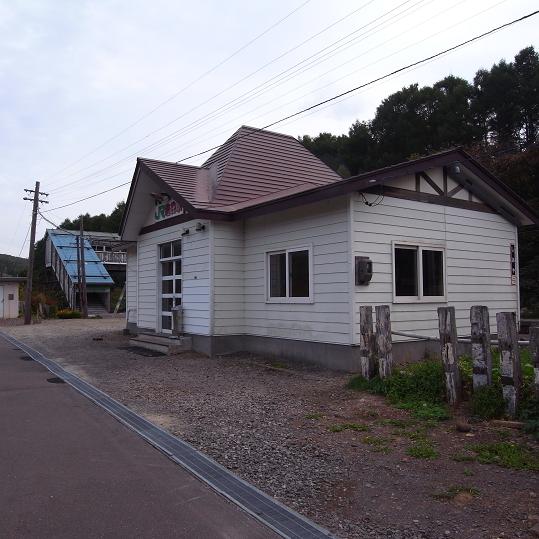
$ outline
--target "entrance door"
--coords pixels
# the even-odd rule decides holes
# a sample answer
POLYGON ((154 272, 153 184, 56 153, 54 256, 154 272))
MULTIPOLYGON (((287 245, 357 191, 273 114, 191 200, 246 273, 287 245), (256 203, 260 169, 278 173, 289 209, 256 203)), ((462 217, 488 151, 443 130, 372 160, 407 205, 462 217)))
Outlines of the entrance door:
POLYGON ((4 302, 4 286, 2 285, 0 285, 0 319, 3 319, 5 311, 4 308, 5 303, 4 302))
POLYGON ((160 307, 160 321, 159 326, 162 333, 172 333, 172 308, 182 304, 182 272, 181 239, 176 241, 168 242, 159 246, 160 276, 160 295, 159 299, 160 307))

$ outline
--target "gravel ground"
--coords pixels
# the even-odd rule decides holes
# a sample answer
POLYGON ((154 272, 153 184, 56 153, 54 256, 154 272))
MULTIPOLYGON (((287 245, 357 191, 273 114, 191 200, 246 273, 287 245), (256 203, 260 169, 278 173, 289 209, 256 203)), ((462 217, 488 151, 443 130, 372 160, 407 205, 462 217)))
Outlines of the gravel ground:
POLYGON ((125 349, 129 339, 122 335, 123 318, 110 318, 101 320, 46 321, 39 325, 3 328, 8 332, 30 344, 125 404, 190 443, 253 484, 342 537, 407 539, 536 537, 531 528, 539 524, 537 495, 539 491, 538 475, 531 472, 511 470, 475 462, 457 462, 450 458, 470 443, 510 440, 531 444, 518 431, 490 427, 487 423, 475 425, 471 433, 458 433, 452 420, 430 429, 429 434, 441 456, 433 460, 415 459, 407 455, 409 431, 422 426, 413 424, 406 412, 389 407, 382 398, 345 389, 348 375, 318 369, 274 363, 259 357, 236 355, 213 360, 191 353, 176 356, 146 357, 125 349), (353 422, 364 426, 365 432, 352 431, 332 432, 331 426, 353 422), (463 492, 451 499, 440 500, 435 496, 452 488, 471 489, 474 494, 463 492), (388 424, 388 420, 405 420, 408 426, 403 430, 388 424))

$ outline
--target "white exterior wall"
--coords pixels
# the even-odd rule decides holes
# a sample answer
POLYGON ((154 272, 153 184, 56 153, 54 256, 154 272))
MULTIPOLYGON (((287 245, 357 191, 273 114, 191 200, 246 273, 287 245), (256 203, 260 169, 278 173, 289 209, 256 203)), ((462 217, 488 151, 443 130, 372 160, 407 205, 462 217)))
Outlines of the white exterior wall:
MULTIPOLYGON (((432 336, 438 336, 437 307, 446 305, 455 307, 459 335, 470 335, 469 309, 474 305, 488 305, 492 332, 496 330, 495 312, 502 311, 518 311, 518 283, 512 286, 510 274, 510 243, 517 244, 517 228, 497 214, 450 207, 389 197, 385 197, 380 205, 369 207, 362 202, 359 195, 355 194, 351 198, 351 215, 353 231, 353 255, 368 256, 373 260, 373 277, 369 286, 355 286, 354 299, 354 315, 356 319, 354 341, 359 344, 359 305, 391 305, 392 325, 393 330, 432 336), (393 303, 393 266, 392 241, 434 244, 445 247, 447 303, 393 303)), ((406 339, 396 337, 394 341, 406 339)), ((369 200, 376 197, 368 195, 369 200)))
MULTIPOLYGON (((160 300, 159 287, 159 278, 160 272, 158 250, 159 244, 178 239, 182 239, 182 302, 184 313, 184 329, 187 333, 206 335, 210 333, 210 238, 209 226, 204 230, 197 233, 194 229, 195 222, 191 221, 139 236, 137 244, 136 271, 128 266, 127 282, 134 277, 136 278, 136 293, 138 297, 137 310, 137 326, 142 329, 147 329, 159 331, 159 304, 160 300), (191 233, 182 237, 182 232, 188 227, 191 233)), ((130 262, 134 259, 131 254, 130 262)))
MULTIPOLYGON (((351 339, 351 309, 349 247, 348 197, 340 197, 322 202, 246 220, 244 224, 244 262, 243 266, 244 334, 330 343, 349 344, 351 339), (311 247, 313 256, 313 303, 267 303, 266 298, 266 252, 297 247, 311 247)), ((222 319, 226 307, 223 301, 215 305, 215 328, 226 328, 226 321, 222 319)), ((215 266, 220 265, 216 251, 215 266)))
POLYGON ((3 298, 3 316, 0 311, 0 318, 8 319, 9 318, 17 318, 19 315, 19 283, 0 283, 0 287, 3 288, 3 298), (9 294, 12 294, 14 299, 9 300, 9 294))
POLYGON ((137 306, 138 302, 137 293, 137 248, 135 244, 134 246, 129 246, 127 250, 126 265, 126 313, 127 321, 130 322, 136 323, 137 319, 137 306))

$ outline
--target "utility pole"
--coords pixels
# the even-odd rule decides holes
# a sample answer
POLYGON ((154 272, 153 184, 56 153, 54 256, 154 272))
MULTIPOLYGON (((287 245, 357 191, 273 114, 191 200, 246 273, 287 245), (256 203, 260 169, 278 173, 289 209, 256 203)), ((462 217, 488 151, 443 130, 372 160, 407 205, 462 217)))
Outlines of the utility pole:
MULTIPOLYGON (((76 235, 74 236, 77 256, 77 285, 79 302, 78 302, 80 310, 82 314, 82 297, 81 274, 81 266, 79 237, 80 236, 76 235)), ((75 300, 73 306, 74 310, 77 306, 76 295, 75 300)))
POLYGON ((39 203, 48 203, 48 201, 39 199, 40 195, 48 196, 47 193, 40 192, 40 182, 36 181, 34 190, 28 189, 24 189, 25 192, 34 194, 33 198, 23 197, 23 200, 33 201, 32 219, 31 223, 30 238, 28 264, 28 271, 25 295, 24 318, 25 325, 31 324, 31 304, 33 280, 34 256, 34 249, 36 226, 37 215, 39 207, 39 203))
POLYGON ((87 319, 88 315, 87 300, 86 282, 85 259, 85 249, 84 232, 83 217, 81 214, 80 219, 80 238, 79 242, 80 246, 80 263, 81 271, 80 276, 81 280, 79 284, 79 290, 81 298, 81 303, 82 317, 87 319))

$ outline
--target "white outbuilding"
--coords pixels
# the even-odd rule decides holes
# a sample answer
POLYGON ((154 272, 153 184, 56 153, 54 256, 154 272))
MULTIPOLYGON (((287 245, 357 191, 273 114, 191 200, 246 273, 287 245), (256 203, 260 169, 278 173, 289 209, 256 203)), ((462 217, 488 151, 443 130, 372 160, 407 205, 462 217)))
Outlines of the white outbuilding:
MULTIPOLYGON (((343 179, 290 136, 242 126, 201 167, 144 159, 137 162, 121 228, 122 240, 131 241, 127 259, 127 325, 133 332, 169 335, 175 329, 190 337, 193 349, 210 355, 244 351, 317 362, 339 369, 357 369, 357 348, 359 344, 359 308, 363 305, 390 305, 394 331, 436 336, 438 331, 437 306, 455 306, 459 333, 469 333, 469 308, 477 304, 488 305, 491 314, 501 311, 519 312, 518 262, 518 227, 537 224, 539 219, 520 198, 463 150, 451 150, 343 179), (182 327, 173 328, 173 308, 182 306, 182 327)), ((426 344, 403 337, 395 337, 394 352, 398 359, 424 353, 426 344)))
POLYGON ((20 284, 26 282, 26 277, 4 277, 0 276, 0 319, 8 319, 17 318, 19 315, 19 290, 20 284))

